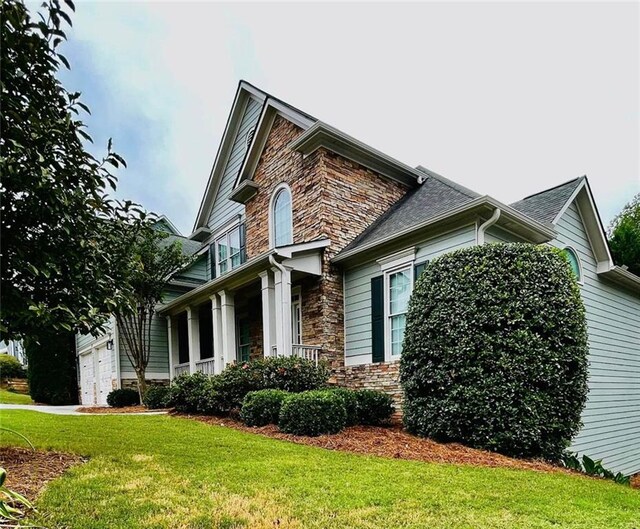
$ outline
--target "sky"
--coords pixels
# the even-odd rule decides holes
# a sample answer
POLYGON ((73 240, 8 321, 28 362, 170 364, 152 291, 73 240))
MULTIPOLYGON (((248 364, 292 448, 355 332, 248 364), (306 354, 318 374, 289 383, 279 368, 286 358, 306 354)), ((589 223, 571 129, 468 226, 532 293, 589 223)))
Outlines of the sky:
POLYGON ((185 235, 191 232, 239 80, 243 79, 411 166, 423 165, 478 192, 508 203, 584 174, 588 176, 605 226, 640 189, 640 3, 397 3, 315 4, 144 2, 77 2, 73 28, 62 50, 73 67, 61 77, 67 89, 81 91, 92 112, 86 119, 97 155, 103 153, 109 136, 129 167, 119 173, 118 196, 140 202, 148 209, 168 216, 185 235))

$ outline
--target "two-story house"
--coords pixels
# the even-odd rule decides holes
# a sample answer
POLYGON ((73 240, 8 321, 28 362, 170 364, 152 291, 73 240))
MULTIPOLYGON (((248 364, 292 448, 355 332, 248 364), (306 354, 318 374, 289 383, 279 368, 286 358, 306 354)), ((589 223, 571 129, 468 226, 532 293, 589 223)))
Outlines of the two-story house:
POLYGON ((267 356, 292 355, 329 362, 335 382, 348 386, 381 389, 401 398, 398 376, 407 306, 414 280, 429 260, 455 249, 492 242, 525 242, 563 247, 572 262, 586 304, 590 343, 590 399, 583 415, 584 425, 572 448, 606 460, 607 466, 628 473, 640 471, 640 278, 613 263, 587 178, 578 178, 509 205, 459 185, 422 167, 411 168, 247 83, 240 82, 190 239, 199 244, 198 259, 189 273, 200 280, 198 286, 171 298, 158 311, 166 319, 168 377, 187 372, 219 373, 227 364, 267 356))

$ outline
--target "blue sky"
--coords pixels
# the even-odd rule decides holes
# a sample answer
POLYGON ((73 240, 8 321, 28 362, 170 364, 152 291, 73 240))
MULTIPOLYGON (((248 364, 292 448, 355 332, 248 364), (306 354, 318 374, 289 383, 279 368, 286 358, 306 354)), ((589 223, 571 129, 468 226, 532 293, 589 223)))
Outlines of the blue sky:
POLYGON ((78 2, 70 39, 63 49, 73 68, 62 76, 66 87, 81 91, 93 114, 86 119, 98 152, 112 136, 116 150, 126 158, 129 168, 120 172, 119 196, 136 200, 151 210, 168 215, 185 234, 190 233, 239 79, 248 81, 410 165, 424 165, 477 191, 508 202, 587 173, 605 224, 640 188, 640 5, 584 3, 544 4, 513 3, 339 4, 246 4, 142 2, 78 2))

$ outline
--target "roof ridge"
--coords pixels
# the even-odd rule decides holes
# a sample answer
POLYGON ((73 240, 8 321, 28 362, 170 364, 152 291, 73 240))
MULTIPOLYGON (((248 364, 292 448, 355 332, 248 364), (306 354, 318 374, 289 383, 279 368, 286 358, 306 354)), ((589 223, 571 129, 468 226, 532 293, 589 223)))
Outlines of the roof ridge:
POLYGON ((423 166, 419 165, 415 169, 433 178, 443 184, 471 198, 476 198, 480 196, 480 194, 437 173, 423 166))
POLYGON ((510 205, 518 203, 542 194, 559 188, 574 182, 580 181, 587 178, 586 175, 584 175, 572 179, 556 185, 552 187, 545 189, 527 196, 509 204, 510 205))

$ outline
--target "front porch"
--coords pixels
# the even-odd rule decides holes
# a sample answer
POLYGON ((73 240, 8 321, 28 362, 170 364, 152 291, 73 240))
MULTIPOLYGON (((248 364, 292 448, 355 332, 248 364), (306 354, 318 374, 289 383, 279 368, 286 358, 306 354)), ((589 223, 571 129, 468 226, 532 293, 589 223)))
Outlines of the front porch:
POLYGON ((219 374, 228 364, 266 357, 294 356, 318 362, 322 349, 315 332, 317 316, 312 308, 318 304, 317 296, 321 265, 321 255, 315 247, 313 252, 303 249, 299 252, 291 251, 287 254, 271 252, 260 259, 262 266, 250 260, 242 267, 246 270, 236 270, 213 280, 167 305, 162 311, 167 317, 170 373, 171 378, 184 373, 192 374, 198 372, 208 375, 219 374))

